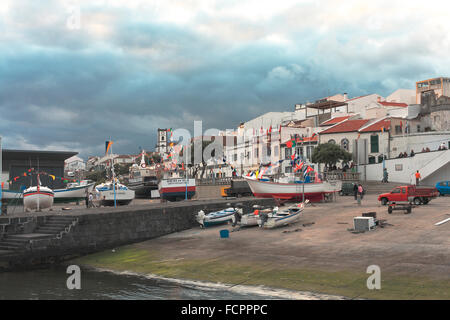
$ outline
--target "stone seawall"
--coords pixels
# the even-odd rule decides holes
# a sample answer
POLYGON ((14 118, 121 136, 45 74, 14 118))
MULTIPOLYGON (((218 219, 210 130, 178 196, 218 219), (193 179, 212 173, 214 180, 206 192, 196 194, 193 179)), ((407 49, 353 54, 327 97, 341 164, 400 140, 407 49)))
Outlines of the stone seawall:
POLYGON ((226 207, 228 203, 232 204, 241 203, 247 209, 255 204, 272 205, 274 200, 270 199, 241 198, 230 200, 221 199, 217 200, 155 204, 114 208, 97 208, 86 210, 75 210, 68 213, 51 213, 27 218, 27 227, 18 227, 19 222, 24 221, 24 217, 11 219, 7 229, 14 230, 16 234, 35 236, 21 251, 3 252, 0 256, 0 268, 7 269, 14 269, 70 259, 78 256, 124 245, 142 241, 199 226, 194 215, 200 210, 213 211, 220 210, 226 207), (72 218, 65 230, 52 237, 40 237, 30 229, 37 227, 56 217, 72 218))

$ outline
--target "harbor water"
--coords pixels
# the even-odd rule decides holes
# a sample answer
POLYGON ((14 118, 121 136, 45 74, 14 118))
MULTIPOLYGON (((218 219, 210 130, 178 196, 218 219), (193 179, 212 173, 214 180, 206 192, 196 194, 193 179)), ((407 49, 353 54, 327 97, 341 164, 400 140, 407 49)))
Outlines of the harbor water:
POLYGON ((69 276, 66 272, 66 267, 59 266, 51 268, 18 272, 6 272, 0 273, 0 299, 7 299, 34 300, 40 299, 44 300, 65 299, 70 300, 75 299, 80 300, 85 299, 108 300, 113 299, 128 300, 161 300, 176 299, 199 300, 219 300, 224 299, 247 300, 311 298, 303 294, 300 296, 282 291, 259 290, 255 289, 251 290, 232 288, 218 284, 209 284, 192 281, 170 281, 163 279, 145 277, 126 273, 117 274, 105 271, 87 270, 81 269, 81 289, 68 289, 66 283, 69 276))

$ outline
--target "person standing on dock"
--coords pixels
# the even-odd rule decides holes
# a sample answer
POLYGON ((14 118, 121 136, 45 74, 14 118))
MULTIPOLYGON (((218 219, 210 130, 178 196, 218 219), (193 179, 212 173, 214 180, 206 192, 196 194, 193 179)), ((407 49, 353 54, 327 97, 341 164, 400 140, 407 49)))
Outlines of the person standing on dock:
POLYGON ((421 176, 418 169, 415 174, 416 182, 416 186, 420 185, 419 184, 419 180, 421 179, 421 176))
POLYGON ((361 205, 361 201, 363 196, 363 192, 364 192, 363 188, 361 184, 359 184, 357 188, 358 188, 358 198, 357 196, 358 205, 361 205))
POLYGON ((386 168, 384 168, 383 173, 383 181, 381 182, 388 183, 388 172, 386 168))
POLYGON ((86 208, 89 208, 89 193, 87 189, 86 188, 85 199, 86 208))

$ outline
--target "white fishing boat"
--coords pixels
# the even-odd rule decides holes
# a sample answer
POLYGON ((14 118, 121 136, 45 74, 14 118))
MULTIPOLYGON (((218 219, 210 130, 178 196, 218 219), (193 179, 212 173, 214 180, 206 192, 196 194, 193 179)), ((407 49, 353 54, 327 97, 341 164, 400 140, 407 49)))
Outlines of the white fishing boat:
POLYGON ((54 202, 71 202, 83 200, 85 199, 86 195, 92 192, 95 186, 95 182, 91 180, 83 180, 79 183, 69 183, 66 188, 62 189, 57 189, 53 190, 54 192, 54 202))
POLYGON ((114 183, 111 181, 96 185, 95 189, 99 196, 100 204, 104 206, 114 206, 114 202, 118 205, 126 205, 130 203, 135 197, 135 192, 124 185, 116 182, 114 187, 114 183))
POLYGON ((32 210, 36 210, 38 211, 52 207, 54 200, 54 192, 50 188, 43 186, 33 186, 24 190, 23 195, 23 201, 24 207, 26 211, 32 210))
POLYGON ((202 228, 205 227, 209 227, 207 226, 222 224, 227 223, 233 221, 233 219, 237 209, 230 207, 223 210, 209 213, 207 214, 202 210, 199 211, 196 217, 197 222, 199 223, 202 228))
POLYGON ((135 192, 135 197, 152 198, 153 190, 158 190, 158 185, 159 177, 157 167, 155 164, 151 165, 147 165, 145 162, 145 151, 143 150, 141 154, 141 160, 139 165, 134 164, 130 167, 128 183, 128 187, 135 192))
POLYGON ((289 179, 280 180, 276 182, 272 181, 266 181, 245 177, 254 196, 258 198, 271 198, 287 200, 301 201, 304 193, 304 199, 308 199, 312 202, 318 202, 324 200, 326 196, 338 192, 342 189, 342 181, 327 181, 304 183, 301 181, 287 180, 289 179))
POLYGON ((161 199, 164 199, 170 201, 174 201, 186 199, 191 199, 195 195, 196 189, 196 184, 195 179, 183 178, 176 178, 174 179, 163 179, 160 181, 158 186, 161 199))
MULTIPOLYGON (((258 221, 260 218, 260 214, 268 214, 273 211, 273 209, 267 208, 266 209, 262 208, 261 207, 257 205, 253 207, 253 211, 249 213, 241 215, 240 220, 239 222, 238 222, 241 227, 247 227, 256 226, 258 225, 258 221)), ((235 224, 236 223, 233 219, 233 223, 235 224)))
POLYGON ((278 227, 283 226, 297 222, 300 218, 305 206, 310 200, 306 200, 305 202, 297 205, 291 206, 285 209, 280 209, 276 206, 271 213, 265 214, 260 214, 260 218, 258 220, 258 226, 269 229, 278 227))

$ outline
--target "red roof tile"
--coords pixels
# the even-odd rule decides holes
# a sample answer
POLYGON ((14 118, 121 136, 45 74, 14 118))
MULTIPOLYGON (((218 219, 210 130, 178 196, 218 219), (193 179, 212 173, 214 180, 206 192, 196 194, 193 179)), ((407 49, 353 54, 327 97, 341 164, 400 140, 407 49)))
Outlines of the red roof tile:
POLYGON ((339 133, 348 132, 352 132, 356 131, 369 121, 368 119, 359 119, 357 120, 347 120, 321 132, 319 133, 322 134, 339 133))
POLYGON ((377 102, 380 104, 384 106, 391 106, 402 107, 406 107, 409 105, 405 103, 388 102, 384 101, 382 102, 377 102))
POLYGON ((361 130, 358 131, 363 132, 377 132, 382 130, 380 129, 384 128, 385 131, 389 130, 391 121, 389 120, 382 120, 372 124, 365 128, 361 130))
POLYGON ((336 117, 323 122, 323 123, 320 125, 325 126, 336 124, 349 118, 351 116, 343 116, 341 117, 336 117))

